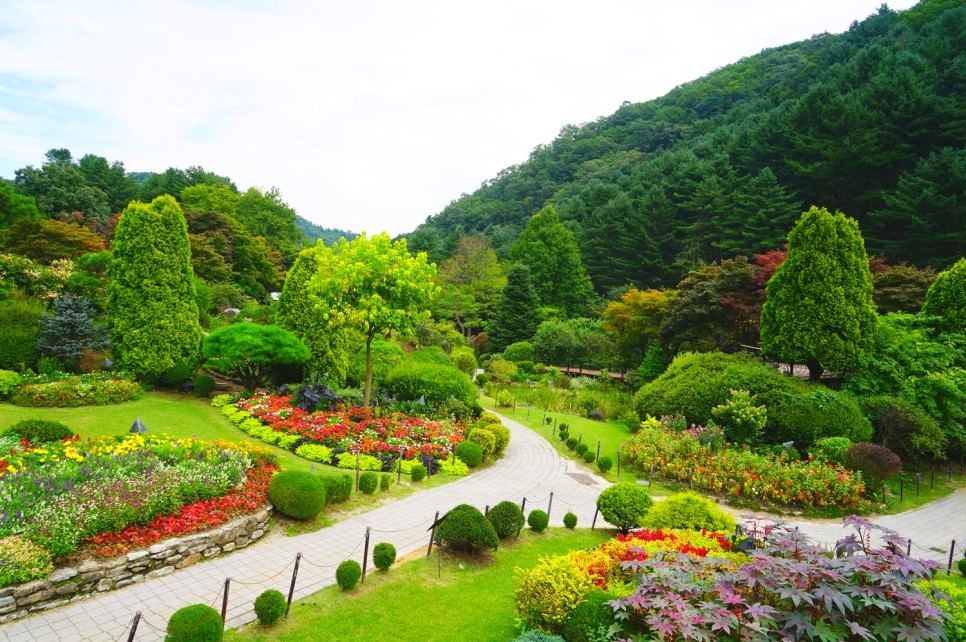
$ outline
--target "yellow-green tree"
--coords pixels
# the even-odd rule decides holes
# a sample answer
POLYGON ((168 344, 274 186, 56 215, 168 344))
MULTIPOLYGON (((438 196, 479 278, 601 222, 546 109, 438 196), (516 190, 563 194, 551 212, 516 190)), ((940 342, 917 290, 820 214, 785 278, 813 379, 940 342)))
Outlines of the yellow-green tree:
POLYGON ((385 232, 369 238, 364 234, 351 241, 343 239, 331 247, 317 246, 317 270, 307 286, 315 299, 315 312, 336 326, 353 326, 363 333, 366 347, 366 375, 364 391, 364 405, 369 406, 372 384, 372 341, 378 334, 389 336, 393 331, 408 332, 417 323, 430 317, 429 307, 440 288, 435 284, 436 266, 428 262, 425 253, 410 255, 404 238, 394 242, 385 232))

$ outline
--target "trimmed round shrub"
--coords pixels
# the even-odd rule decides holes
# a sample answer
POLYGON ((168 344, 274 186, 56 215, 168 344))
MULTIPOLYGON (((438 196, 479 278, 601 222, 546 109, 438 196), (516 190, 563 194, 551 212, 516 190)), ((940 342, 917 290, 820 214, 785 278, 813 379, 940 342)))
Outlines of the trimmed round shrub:
POLYGON ((502 455, 510 442, 511 434, 509 429, 501 423, 488 422, 485 429, 493 434, 495 441, 493 454, 498 457, 502 455))
POLYGON ((503 353, 503 358, 508 361, 513 362, 519 362, 528 361, 532 363, 536 361, 536 354, 533 344, 526 342, 516 342, 506 347, 503 353))
POLYGON ((289 517, 302 520, 312 519, 320 513, 326 502, 326 488, 324 482, 317 476, 305 471, 290 470, 280 472, 273 477, 269 484, 269 499, 277 511, 289 517))
POLYGON ((451 355, 452 362, 455 367, 470 376, 477 368, 477 363, 476 359, 472 353, 467 351, 462 351, 451 355))
POLYGON ((531 511, 526 521, 532 530, 538 533, 545 531, 549 524, 549 515, 544 511, 539 509, 531 511))
POLYGON ((715 502, 694 493, 684 493, 675 495, 654 504, 648 512, 642 525, 654 529, 677 529, 723 531, 734 531, 736 521, 731 515, 719 508, 715 502))
POLYGON ((597 410, 593 410, 587 413, 587 418, 592 420, 599 421, 603 421, 607 418, 603 413, 597 410))
POLYGON ((7 399, 13 391, 19 386, 23 379, 21 375, 15 371, 0 369, 0 399, 7 399))
POLYGON ((487 457, 495 451, 496 443, 496 438, 492 431, 487 428, 480 427, 473 430, 470 435, 469 440, 477 444, 481 448, 484 458, 487 457))
POLYGON ((930 457, 941 459, 945 458, 947 438, 939 423, 920 407, 900 398, 889 396, 876 396, 862 400, 863 411, 872 423, 875 431, 875 443, 887 444, 901 457, 919 458, 930 457))
POLYGON ((559 430, 558 433, 560 440, 566 442, 566 441, 569 437, 569 431, 565 430, 559 430))
POLYGON ((767 406, 767 419, 764 434, 771 443, 794 441, 798 448, 810 448, 817 440, 827 437, 847 437, 854 443, 869 441, 873 434, 872 425, 862 411, 857 400, 848 394, 817 386, 804 393, 791 393, 778 390, 759 394, 756 401, 767 406))
POLYGON ((325 487, 327 503, 335 503, 347 501, 351 496, 354 485, 354 481, 351 475, 345 473, 337 475, 321 475, 319 478, 325 487))
POLYGON ((215 382, 214 378, 208 375, 200 374, 195 377, 194 382, 194 393, 200 397, 207 398, 215 388, 215 382))
POLYGON ((168 621, 166 629, 167 634, 164 639, 165 642, 217 642, 223 639, 223 623, 219 612, 210 606, 202 604, 195 604, 177 610, 168 621))
POLYGON ((374 493, 378 487, 379 483, 379 479, 377 473, 371 471, 367 471, 360 474, 359 481, 359 490, 365 494, 370 495, 374 493))
POLYGON ((415 401, 422 398, 428 403, 444 403, 454 398, 471 406, 477 399, 477 389, 470 379, 468 375, 451 366, 407 361, 397 366, 390 372, 386 381, 386 389, 400 401, 415 401))
POLYGON ((561 432, 569 432, 569 424, 564 422, 562 422, 558 424, 558 430, 561 432))
POLYGON ((957 567, 961 575, 966 579, 966 557, 965 557, 957 562, 957 567))
POLYGON ((645 518, 654 503, 646 489, 636 484, 628 483, 618 483, 604 490, 598 497, 597 504, 601 516, 608 522, 617 527, 622 534, 627 534, 631 529, 642 526, 645 518))
POLYGON ((533 629, 528 631, 516 638, 515 638, 513 642, 566 642, 563 637, 556 635, 548 634, 538 629, 533 629))
POLYGON ((586 463, 593 463, 596 458, 596 452, 588 449, 582 454, 583 458, 586 463))
POLYGON ((818 440, 814 445, 810 452, 815 459, 824 460, 837 464, 841 464, 845 451, 849 449, 853 444, 847 437, 829 437, 818 440))
POLYGON ((436 542, 456 551, 473 552, 489 549, 496 550, 499 543, 499 539, 492 525, 478 509, 468 504, 460 504, 451 510, 437 528, 435 538, 436 542))
POLYGON ((411 470, 411 479, 414 483, 420 481, 426 477, 426 468, 421 462, 417 462, 412 465, 411 470))
POLYGON ((574 529, 577 525, 578 521, 577 515, 570 511, 568 511, 563 518, 563 522, 566 528, 570 529, 574 529))
POLYGON ((483 373, 479 373, 476 377, 475 381, 477 385, 481 387, 485 385, 490 382, 490 378, 484 371, 483 373))
POLYGON ((516 503, 508 501, 503 501, 491 508, 486 516, 488 520, 492 525, 497 535, 501 540, 517 534, 523 526, 525 522, 524 514, 516 503))
MULTIPOLYGON (((483 461, 483 451, 479 445, 472 441, 462 441, 455 446, 456 456, 468 466, 472 468, 477 466, 483 461)), ((479 430, 474 430, 473 433, 474 435, 479 430)))
POLYGON ((856 443, 843 453, 843 464, 850 469, 861 473, 868 489, 872 491, 901 470, 901 460, 897 455, 887 448, 869 443, 856 443))
POLYGON ((373 562, 377 569, 384 573, 388 571, 395 561, 397 556, 396 548, 390 543, 386 542, 377 543, 373 550, 373 562))
POLYGON ((601 473, 605 473, 611 469, 613 465, 613 461, 611 457, 607 455, 603 455, 598 459, 597 464, 598 469, 601 473))
POLYGON ((360 564, 353 560, 345 560, 337 567, 336 574, 336 579, 338 586, 344 590, 351 590, 357 586, 362 576, 362 570, 360 564))
POLYGON ((261 593, 256 599, 254 603, 254 609, 260 623, 267 625, 271 625, 278 621, 284 614, 286 609, 287 603, 285 596, 279 591, 274 589, 270 589, 261 593))
POLYGON ((587 443, 579 442, 575 447, 575 451, 577 455, 582 456, 587 452, 588 448, 587 443))
POLYGON ((383 491, 387 491, 390 487, 392 483, 392 476, 389 474, 382 474, 379 481, 380 483, 380 489, 383 491))
POLYGON ((596 590, 587 594, 570 615, 564 623, 561 632, 567 642, 588 642, 601 639, 597 636, 611 627, 615 622, 615 613, 607 603, 616 597, 604 591, 596 590))
POLYGON ((497 405, 503 407, 510 407, 514 405, 514 398, 512 394, 507 390, 502 390, 497 393, 496 400, 497 405))
POLYGON ((2 434, 15 434, 19 437, 27 440, 32 444, 60 441, 74 436, 74 432, 67 426, 59 422, 39 419, 27 419, 20 421, 4 430, 2 434))
POLYGON ((433 364, 447 366, 454 366, 453 362, 443 349, 437 346, 428 346, 417 349, 408 357, 412 362, 433 364))
POLYGON ((575 450, 577 446, 577 438, 573 437, 568 437, 565 442, 568 449, 571 450, 575 450))

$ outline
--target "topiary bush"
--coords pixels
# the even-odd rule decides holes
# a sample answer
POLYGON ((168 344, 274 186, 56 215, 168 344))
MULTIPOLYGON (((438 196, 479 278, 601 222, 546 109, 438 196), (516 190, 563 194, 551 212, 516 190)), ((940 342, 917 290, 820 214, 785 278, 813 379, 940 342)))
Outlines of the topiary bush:
POLYGON ((573 437, 568 437, 565 442, 568 449, 571 450, 575 450, 577 446, 577 438, 573 437))
POLYGON ((339 475, 320 475, 319 478, 325 487, 327 503, 335 503, 347 501, 351 496, 352 491, 354 487, 354 481, 352 476, 348 474, 341 474, 339 475))
POLYGON ((456 456, 468 466, 471 468, 478 466, 483 460, 483 451, 478 444, 472 441, 464 441, 457 444, 455 448, 456 456))
POLYGON ((274 589, 270 589, 261 593, 256 599, 254 603, 254 609, 260 623, 267 625, 271 625, 277 622, 284 614, 286 609, 287 603, 285 596, 279 591, 274 589))
POLYGON ((475 380, 475 381, 478 386, 482 387, 490 382, 490 377, 484 372, 477 374, 475 380))
POLYGON ((379 481, 380 483, 380 489, 383 491, 388 491, 392 483, 392 476, 389 474, 382 474, 379 481))
POLYGON ((493 432, 487 428, 475 428, 470 435, 469 440, 476 444, 480 447, 484 459, 493 453, 496 447, 496 438, 493 432))
POLYGON ((587 451, 588 447, 586 443, 580 442, 575 447, 575 451, 577 455, 582 457, 587 451))
POLYGON ((379 481, 377 473, 370 471, 360 473, 359 482, 359 490, 365 494, 370 495, 374 493, 378 487, 379 481))
MULTIPOLYGON (((451 355, 452 362, 455 367, 470 376, 477 368, 477 362, 475 357, 472 352, 464 350, 451 355)), ((477 378, 477 383, 480 383, 477 378)))
POLYGON ((873 432, 872 425, 862 411, 857 400, 849 394, 831 390, 820 386, 816 386, 804 393, 791 393, 778 390, 759 394, 757 400, 767 407, 767 419, 764 433, 771 443, 795 441, 797 447, 809 449, 817 440, 827 437, 845 437, 856 443, 871 440, 873 432))
POLYGON ((596 452, 588 449, 583 454, 583 458, 586 463, 593 463, 596 458, 596 452))
POLYGON ((601 516, 608 522, 617 527, 622 534, 626 534, 632 529, 643 525, 645 517, 654 503, 646 489, 636 484, 628 483, 620 483, 607 488, 598 496, 597 505, 601 516))
POLYGON ((597 464, 598 470, 602 473, 606 473, 611 469, 613 465, 613 461, 611 457, 607 455, 603 455, 598 459, 597 464))
POLYGON ((320 477, 304 471, 290 470, 280 472, 273 477, 269 484, 269 500, 280 513, 295 519, 305 520, 314 518, 321 512, 326 502, 326 486, 320 477))
POLYGON ((210 606, 202 604, 195 604, 177 610, 168 621, 166 631, 165 642, 217 642, 223 639, 223 623, 219 612, 210 606))
POLYGON ((0 400, 7 399, 20 384, 23 379, 19 373, 9 370, 0 370, 0 400))
POLYGON ((549 524, 549 516, 545 511, 539 509, 531 511, 526 521, 532 530, 538 533, 545 531, 549 524))
POLYGON ((868 489, 873 492, 884 482, 896 474, 901 470, 901 460, 897 455, 887 448, 869 443, 856 443, 843 453, 843 464, 850 469, 861 473, 868 489))
POLYGON ((570 511, 568 511, 563 518, 563 522, 566 528, 570 529, 574 529, 577 525, 578 521, 577 515, 570 511))
POLYGON ((510 430, 500 422, 494 423, 490 422, 486 424, 486 428, 495 438, 493 455, 497 457, 502 456, 505 450, 509 445, 511 436, 510 430))
POLYGON ((500 390, 496 396, 496 402, 498 406, 505 407, 510 407, 514 405, 514 398, 512 394, 507 390, 500 390))
POLYGON ((439 544, 457 551, 468 552, 475 552, 487 549, 496 550, 499 544, 499 539, 492 525, 477 508, 467 504, 460 504, 449 512, 436 529, 435 541, 439 544))
POLYGON ((815 459, 828 461, 837 464, 842 464, 844 454, 853 444, 847 437, 828 437, 816 441, 810 453, 815 459))
POLYGON ((416 482, 420 481, 426 477, 426 467, 421 463, 417 462, 412 465, 410 474, 412 482, 416 482))
POLYGON ((194 378, 194 393, 200 397, 207 398, 215 388, 215 382, 214 378, 208 375, 200 374, 194 378))
POLYGON ((493 527, 499 539, 504 539, 517 534, 522 528, 525 522, 525 519, 522 511, 518 505, 509 501, 502 501, 490 509, 486 517, 493 527))
POLYGON ((608 603, 616 597, 599 589, 587 594, 570 615, 564 623, 561 631, 565 640, 569 642, 595 642, 601 638, 615 622, 615 613, 608 603))
POLYGON ((536 353, 533 344, 526 342, 516 342, 506 347, 503 353, 503 358, 508 361, 515 363, 529 361, 531 364, 537 360, 536 353))
POLYGON ((386 390, 400 401, 416 401, 423 397, 426 403, 446 403, 452 398, 472 406, 477 396, 477 389, 468 376, 454 367, 430 363, 418 363, 407 361, 395 367, 389 374, 386 381, 386 390))
POLYGON ((337 567, 336 574, 336 579, 338 586, 344 590, 351 590, 357 586, 362 576, 362 570, 360 564, 353 560, 345 560, 337 567))
POLYGON ((75 433, 67 426, 59 422, 39 419, 27 419, 20 421, 4 430, 2 434, 15 434, 19 437, 27 440, 32 444, 55 442, 74 437, 75 433))
POLYGON ((384 573, 388 571, 395 561, 397 556, 396 548, 390 543, 386 542, 377 543, 373 550, 373 562, 377 569, 384 573))
POLYGON ((668 498, 653 505, 645 516, 642 525, 652 529, 677 529, 723 531, 734 531, 736 522, 732 516, 718 507, 715 502, 694 493, 683 493, 668 498))

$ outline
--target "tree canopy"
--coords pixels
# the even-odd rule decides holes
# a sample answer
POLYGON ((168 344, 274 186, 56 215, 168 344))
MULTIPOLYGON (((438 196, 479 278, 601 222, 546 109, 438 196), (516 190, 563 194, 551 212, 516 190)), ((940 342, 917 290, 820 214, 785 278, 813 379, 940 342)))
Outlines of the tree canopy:
POLYGON ((276 325, 262 325, 244 322, 239 322, 213 331, 203 342, 203 356, 238 381, 248 390, 253 390, 266 384, 273 368, 280 365, 305 363, 310 357, 309 349, 292 333, 276 325))

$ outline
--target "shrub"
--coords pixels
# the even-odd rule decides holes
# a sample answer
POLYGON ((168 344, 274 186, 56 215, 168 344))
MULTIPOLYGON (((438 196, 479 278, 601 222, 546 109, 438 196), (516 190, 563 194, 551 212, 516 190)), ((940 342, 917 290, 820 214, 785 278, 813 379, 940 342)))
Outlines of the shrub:
POLYGON ((888 396, 877 396, 863 400, 862 406, 865 413, 872 422, 875 432, 875 442, 893 448, 898 454, 907 456, 945 458, 947 439, 938 421, 928 414, 920 407, 900 398, 888 396))
POLYGON ((53 572, 52 556, 48 551, 20 535, 14 535, 0 539, 0 560, 4 560, 0 567, 0 588, 12 584, 24 583, 39 578, 45 578, 53 572))
POLYGON ((731 390, 729 398, 722 404, 712 408, 711 413, 715 420, 723 428, 728 441, 752 445, 758 443, 767 419, 767 409, 763 406, 755 405, 756 396, 744 390, 731 390))
POLYGON ((849 395, 822 387, 815 387, 804 393, 790 393, 777 390, 760 394, 757 399, 768 407, 766 433, 771 443, 780 443, 792 440, 800 447, 808 448, 819 439, 827 437, 847 437, 854 443, 868 441, 872 436, 872 425, 864 415, 856 399, 849 395))
POLYGON ((607 418, 603 413, 597 410, 593 410, 587 413, 587 418, 597 421, 603 421, 607 418))
POLYGON ((179 609, 168 620, 164 642, 216 642, 223 639, 223 623, 219 612, 210 606, 202 604, 196 604, 179 609))
POLYGON ((574 529, 577 525, 578 521, 577 515, 570 511, 568 511, 563 518, 563 522, 566 528, 570 529, 574 529))
POLYGON ((933 602, 947 614, 948 618, 944 624, 944 628, 949 640, 954 641, 966 640, 966 588, 938 576, 933 579, 917 582, 918 586, 931 598, 933 602), (951 602, 936 594, 934 589, 951 598, 951 602))
POLYGON ((735 520, 731 515, 719 508, 715 502, 693 493, 683 493, 668 498, 655 504, 648 512, 643 522, 644 526, 653 529, 679 529, 721 531, 735 531, 735 520))
POLYGON ((384 542, 376 544, 373 550, 373 562, 377 569, 384 573, 388 571, 395 561, 397 556, 396 548, 390 543, 384 542))
POLYGON ((849 469, 861 472, 868 488, 875 489, 888 479, 898 473, 901 469, 901 459, 889 449, 870 443, 856 443, 843 453, 843 463, 849 469))
POLYGON ((425 403, 445 403, 452 398, 470 405, 476 401, 477 390, 467 375, 454 367, 429 363, 405 362, 393 368, 386 379, 386 389, 400 401, 414 401, 424 397, 425 403))
POLYGON ((379 481, 377 473, 370 471, 360 473, 359 482, 359 490, 365 494, 370 495, 374 493, 378 487, 379 481))
MULTIPOLYGON (((470 375, 477 369, 477 362, 473 354, 467 351, 462 351, 451 355, 452 361, 454 366, 461 371, 469 375, 470 375)), ((479 377, 477 377, 477 383, 480 384, 479 377)))
POLYGON ((482 387, 490 382, 490 377, 484 372, 477 374, 475 381, 478 386, 482 387))
POLYGON ((828 437, 816 441, 810 452, 815 459, 824 460, 828 461, 832 463, 841 464, 845 451, 849 449, 853 444, 847 437, 828 437))
POLYGON ((509 444, 511 436, 510 430, 499 421, 495 423, 490 422, 486 424, 486 429, 493 434, 495 441, 493 454, 498 457, 502 455, 509 444))
POLYGON ((392 476, 389 474, 382 474, 380 477, 380 489, 383 491, 388 491, 392 483, 392 476))
POLYGON ((561 636, 548 634, 538 629, 532 629, 515 638, 513 642, 566 642, 561 636))
POLYGON ((411 470, 411 479, 414 483, 420 481, 425 478, 426 474, 426 467, 421 463, 417 462, 412 465, 411 470))
POLYGON ((484 459, 495 451, 496 443, 496 438, 493 432, 486 428, 475 428, 471 434, 469 440, 480 447, 484 459))
POLYGON ((537 360, 534 346, 528 342, 516 342, 506 347, 503 353, 503 358, 508 361, 516 363, 527 361, 531 362, 531 364, 537 360))
POLYGON ((515 362, 518 368, 518 372, 524 375, 532 375, 535 370, 535 363, 532 361, 526 360, 524 361, 515 362))
POLYGON ((549 525, 549 515, 544 511, 538 509, 531 511, 526 521, 532 530, 538 533, 542 533, 549 525))
POLYGON ((272 588, 261 593, 256 599, 254 603, 254 609, 260 623, 267 625, 272 625, 277 621, 285 614, 287 603, 285 596, 279 591, 272 588))
POLYGON ((588 447, 586 443, 580 442, 575 447, 575 451, 577 455, 582 457, 587 451, 588 447))
POLYGON ((483 451, 479 445, 473 441, 464 441, 457 444, 455 448, 456 456, 468 466, 472 468, 477 466, 483 461, 483 451))
POLYGON ((586 463, 593 463, 596 458, 596 452, 588 449, 583 455, 583 458, 586 463))
POLYGON ((362 570, 360 564, 353 560, 345 560, 337 567, 336 574, 337 585, 344 590, 351 590, 357 586, 362 576, 362 570))
POLYGON ((457 551, 472 552, 488 549, 497 550, 499 540, 493 526, 479 510, 469 504, 461 504, 451 510, 437 528, 435 538, 437 543, 457 551))
POLYGON ((347 501, 350 497, 354 486, 354 482, 352 476, 348 474, 342 474, 340 475, 320 475, 319 478, 325 488, 326 499, 327 503, 334 503, 347 501))
POLYGON ((11 395, 10 402, 16 405, 32 407, 70 407, 113 404, 138 399, 142 393, 140 384, 130 378, 117 378, 105 373, 95 373, 67 376, 62 373, 56 373, 51 375, 38 375, 32 378, 26 378, 22 383, 11 395))
POLYGON ((568 437, 565 442, 568 449, 571 450, 575 450, 578 442, 576 437, 568 437))
POLYGON ((37 358, 37 341, 40 334, 40 321, 43 311, 43 305, 36 302, 5 301, 0 304, 0 328, 4 328, 0 335, 0 367, 9 370, 20 370, 34 366, 37 358))
POLYGON ((510 407, 514 405, 514 398, 512 394, 507 390, 502 390, 497 393, 496 400, 497 405, 503 407, 510 407))
POLYGON ((599 589, 587 594, 565 621, 561 631, 566 642, 589 642, 599 640, 599 633, 606 632, 615 622, 615 613, 608 603, 616 597, 599 589))
POLYGON ((654 501, 643 487, 629 483, 619 483, 604 490, 597 499, 597 505, 603 518, 615 526, 624 534, 633 528, 641 526, 654 501))
POLYGON ((559 630, 568 617, 576 608, 585 595, 595 588, 592 576, 572 562, 569 556, 552 556, 543 558, 540 563, 532 569, 517 571, 519 583, 514 595, 517 614, 528 626, 554 631, 559 630))
POLYGON ((427 346, 418 349, 411 354, 409 358, 412 362, 419 363, 432 364, 446 366, 454 366, 453 362, 443 349, 437 346, 427 346))
POLYGON ((39 419, 27 419, 20 421, 6 429, 3 434, 15 434, 33 444, 60 441, 74 436, 74 432, 67 426, 59 422, 39 419))
POLYGON ((598 470, 602 473, 606 473, 611 469, 613 465, 613 461, 611 457, 607 455, 603 455, 598 459, 597 464, 598 470))
POLYGON ((525 522, 524 516, 522 511, 518 505, 509 501, 502 501, 490 509, 486 516, 488 520, 492 525, 498 537, 502 539, 515 535, 521 530, 525 522))
POLYGON ((14 371, 8 370, 0 370, 0 399, 4 399, 8 398, 21 382, 22 378, 20 374, 14 371))
POLYGON ((194 382, 194 393, 200 397, 207 398, 215 388, 215 380, 209 375, 200 374, 195 377, 194 382))
POLYGON ((279 472, 272 479, 269 485, 269 499, 276 509, 283 514, 296 519, 305 520, 316 517, 325 505, 326 501, 326 487, 321 478, 308 472, 295 470, 279 472))

